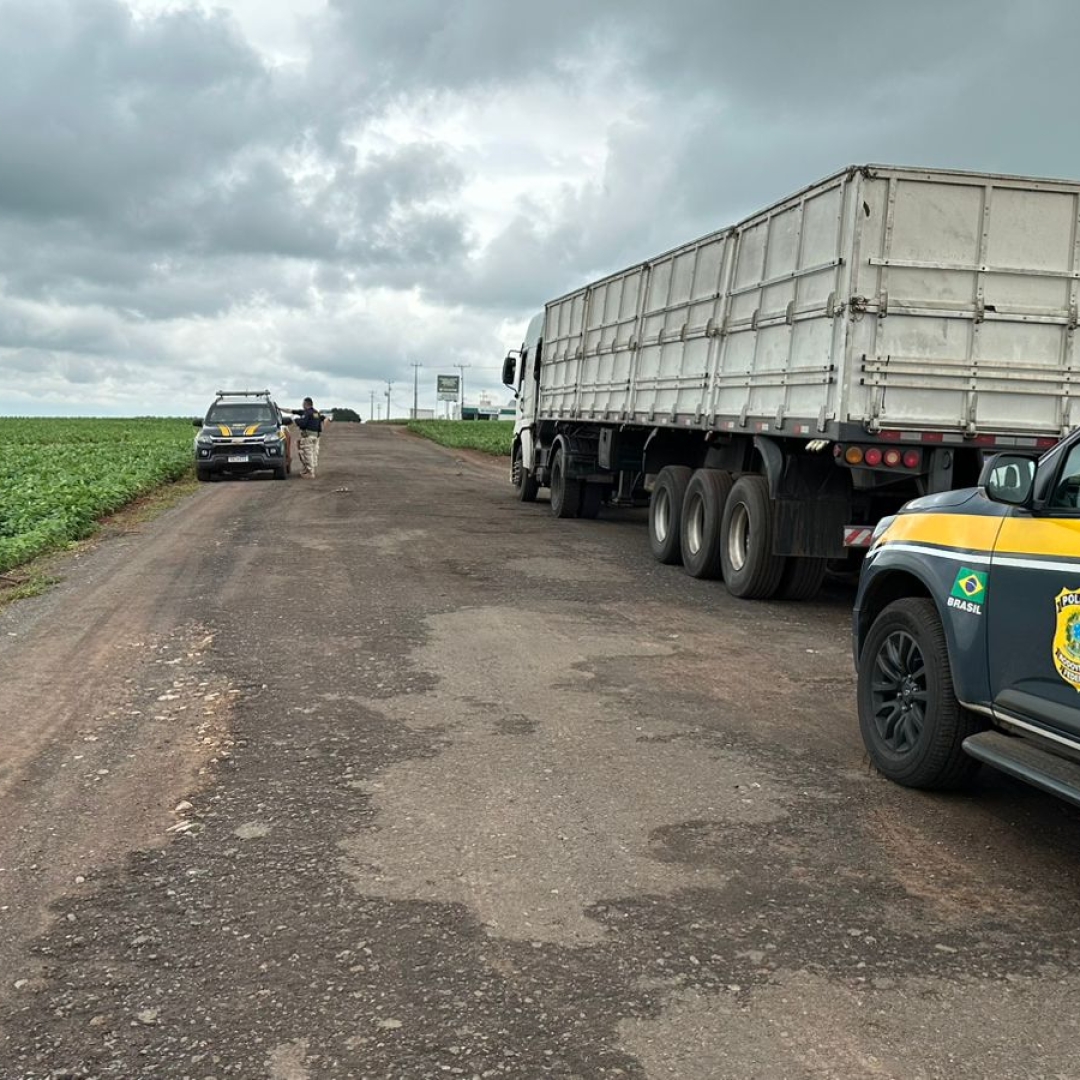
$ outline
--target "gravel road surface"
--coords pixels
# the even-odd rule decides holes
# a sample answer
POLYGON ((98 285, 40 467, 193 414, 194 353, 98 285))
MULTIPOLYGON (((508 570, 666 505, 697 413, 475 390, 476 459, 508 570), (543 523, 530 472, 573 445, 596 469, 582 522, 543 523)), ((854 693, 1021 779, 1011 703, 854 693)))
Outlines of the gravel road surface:
POLYGON ((962 796, 927 796, 890 785, 869 770, 857 733, 849 639, 850 592, 832 591, 813 604, 748 604, 650 559, 642 511, 606 512, 598 522, 553 521, 545 503, 517 504, 502 464, 440 448, 393 429, 341 424, 327 434, 319 479, 213 483, 156 520, 68 560, 57 588, 0 611, 0 1077, 4 1080, 503 1077, 653 1080, 1080 1077, 1080 814, 992 773, 962 796))

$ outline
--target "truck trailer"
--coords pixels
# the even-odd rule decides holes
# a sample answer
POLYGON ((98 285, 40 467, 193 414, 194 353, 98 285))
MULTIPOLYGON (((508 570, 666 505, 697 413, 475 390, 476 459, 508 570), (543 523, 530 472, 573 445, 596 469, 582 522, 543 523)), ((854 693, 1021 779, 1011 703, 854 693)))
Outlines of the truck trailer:
POLYGON ((988 451, 1048 448, 1080 421, 1071 384, 1080 382, 1076 337, 1080 275, 1080 182, 885 166, 848 167, 740 222, 554 299, 529 324, 523 344, 507 356, 502 376, 517 398, 511 477, 521 501, 530 502, 547 486, 556 518, 595 517, 603 506, 649 505, 649 538, 654 556, 699 578, 720 577, 736 597, 806 599, 816 594, 828 567, 856 569, 878 521, 914 497, 974 485, 988 451))

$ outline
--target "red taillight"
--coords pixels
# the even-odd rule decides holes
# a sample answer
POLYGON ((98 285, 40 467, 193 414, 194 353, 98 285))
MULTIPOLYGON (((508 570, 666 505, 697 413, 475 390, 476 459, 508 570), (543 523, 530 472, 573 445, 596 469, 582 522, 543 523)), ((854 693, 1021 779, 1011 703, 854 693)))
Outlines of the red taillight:
POLYGON ((918 451, 914 450, 907 450, 903 456, 903 462, 904 466, 910 469, 914 469, 918 467, 920 463, 920 455, 918 451))
POLYGON ((896 449, 889 449, 884 454, 883 461, 886 466, 892 468, 899 466, 902 462, 903 456, 900 450, 896 449))
POLYGON ((881 449, 874 447, 866 450, 864 457, 865 464, 871 466, 877 466, 881 464, 883 456, 881 449))

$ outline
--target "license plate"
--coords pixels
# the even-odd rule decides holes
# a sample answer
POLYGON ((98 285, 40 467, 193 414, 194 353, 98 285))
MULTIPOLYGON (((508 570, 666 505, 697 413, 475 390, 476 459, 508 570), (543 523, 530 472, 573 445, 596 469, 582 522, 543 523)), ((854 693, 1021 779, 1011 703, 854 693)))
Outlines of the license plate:
POLYGON ((249 455, 231 455, 227 458, 229 463, 245 463, 249 462, 249 455))

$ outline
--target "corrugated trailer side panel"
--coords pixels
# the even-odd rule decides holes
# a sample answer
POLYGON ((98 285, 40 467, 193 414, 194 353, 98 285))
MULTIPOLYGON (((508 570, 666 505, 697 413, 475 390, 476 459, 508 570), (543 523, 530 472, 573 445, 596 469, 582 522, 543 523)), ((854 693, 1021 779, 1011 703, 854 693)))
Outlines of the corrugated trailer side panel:
POLYGON ((582 415, 618 419, 624 418, 630 383, 634 342, 636 337, 642 286, 646 273, 644 266, 638 266, 627 272, 600 283, 590 292, 585 311, 584 344, 577 408, 582 415))
POLYGON ((1075 339, 1080 261, 1080 184, 920 170, 876 168, 845 171, 727 230, 719 231, 548 304, 539 415, 795 434, 835 433, 840 422, 866 429, 940 431, 958 437, 986 433, 1056 434, 1080 422, 1070 395, 1076 371, 1075 339))
POLYGON ((1080 422, 1069 393, 1076 374, 1077 283, 1080 276, 1080 185, 1007 177, 877 168, 861 181, 860 235, 851 293, 857 297, 849 334, 850 373, 844 418, 872 428, 932 429, 965 434, 1020 432, 1056 435, 1080 422))
POLYGON ((843 353, 843 305, 849 268, 851 178, 845 174, 822 183, 734 229, 734 261, 710 411, 720 426, 731 429, 749 426, 785 430, 795 421, 812 421, 815 431, 835 415, 838 370, 843 353))
POLYGON ((644 307, 640 320, 639 345, 632 369, 629 410, 631 417, 641 421, 684 422, 704 427, 707 419, 709 377, 716 332, 722 316, 722 281, 730 234, 721 232, 655 260, 648 268, 644 307))
POLYGON ((842 353, 842 298, 848 268, 842 252, 850 225, 845 223, 845 193, 851 182, 845 173, 811 189, 736 228, 715 233, 562 298, 548 305, 540 413, 546 417, 636 421, 702 428, 764 426, 786 428, 793 417, 815 422, 834 415, 838 361, 842 353))

